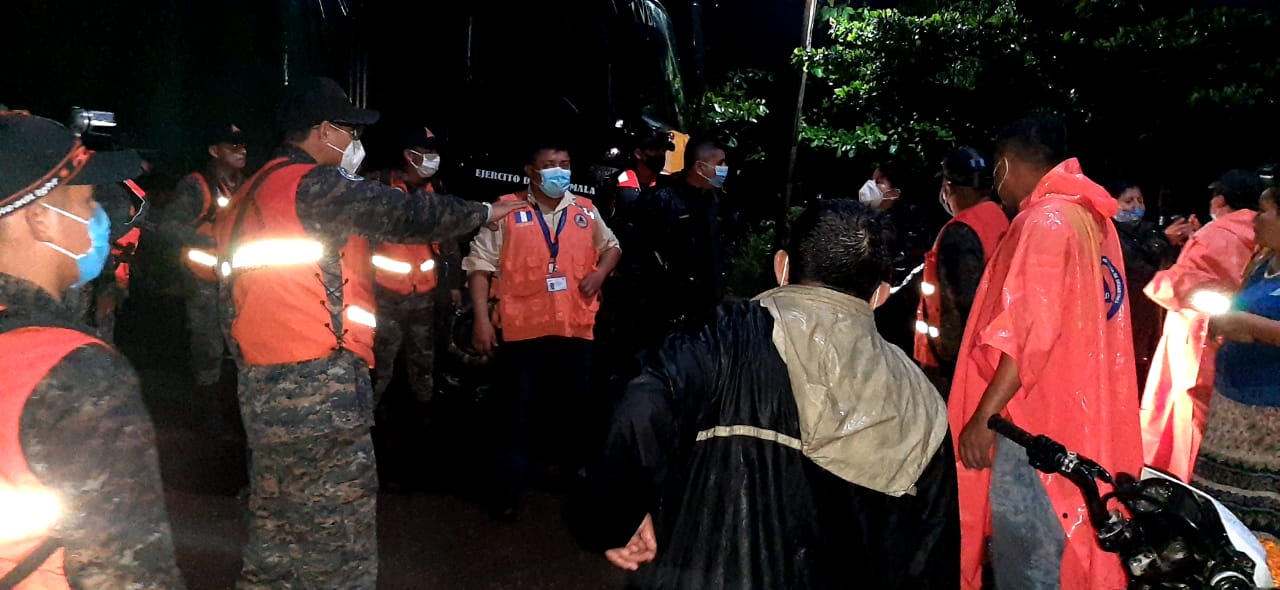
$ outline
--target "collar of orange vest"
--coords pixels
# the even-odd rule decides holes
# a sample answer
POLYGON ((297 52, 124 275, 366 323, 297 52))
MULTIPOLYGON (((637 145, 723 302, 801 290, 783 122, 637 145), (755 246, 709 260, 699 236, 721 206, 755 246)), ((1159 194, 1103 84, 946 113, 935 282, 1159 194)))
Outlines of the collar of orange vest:
POLYGON ((5 308, 7 313, 50 315, 59 319, 69 319, 71 315, 70 309, 34 283, 17 277, 0 273, 0 308, 5 308))

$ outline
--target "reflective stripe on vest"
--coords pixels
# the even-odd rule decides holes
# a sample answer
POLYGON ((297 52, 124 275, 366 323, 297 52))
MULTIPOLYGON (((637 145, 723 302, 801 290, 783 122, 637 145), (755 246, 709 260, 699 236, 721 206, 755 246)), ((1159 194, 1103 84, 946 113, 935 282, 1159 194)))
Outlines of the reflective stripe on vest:
MULTIPOLYGON (((372 259, 377 284, 383 291, 403 295, 425 294, 431 292, 438 283, 434 255, 438 248, 438 244, 429 245, 423 244, 389 244, 385 243, 375 246, 375 254, 372 259)), ((399 172, 393 170, 385 174, 389 185, 407 194, 412 194, 409 188, 402 180, 399 172)), ((434 192, 429 181, 421 191, 428 193, 434 192)))
MULTIPOLYGON (((503 326, 503 340, 518 341, 548 336, 561 336, 592 340, 596 313, 599 307, 599 298, 582 296, 579 287, 582 280, 596 270, 598 254, 594 244, 595 211, 590 200, 575 195, 576 202, 560 210, 550 226, 553 232, 561 215, 568 216, 559 238, 558 272, 564 276, 567 289, 550 293, 548 286, 548 267, 550 252, 540 225, 534 217, 542 214, 532 206, 510 212, 503 222, 503 239, 499 260, 502 288, 499 309, 503 326)), ((525 194, 503 196, 502 201, 525 201, 525 194)))
POLYGON ((431 245, 379 244, 376 248, 371 260, 378 286, 383 290, 402 295, 424 294, 432 292, 438 282, 434 249, 431 245))
POLYGON ((994 252, 1000 240, 1008 230, 1009 221, 1002 208, 993 201, 985 201, 961 212, 944 226, 931 251, 926 254, 924 274, 920 287, 921 296, 917 312, 913 356, 923 367, 939 367, 935 342, 940 336, 940 327, 942 312, 942 294, 939 288, 938 259, 941 234, 952 224, 959 223, 967 225, 976 233, 982 245, 984 264, 994 252))
MULTIPOLYGON (((191 223, 199 235, 213 237, 213 223, 210 219, 217 219, 212 208, 215 204, 218 209, 225 209, 232 201, 220 190, 216 199, 214 199, 209 185, 203 174, 194 171, 191 176, 195 178, 202 194, 202 203, 200 215, 191 223)), ((215 253, 206 249, 190 248, 184 248, 183 261, 193 276, 200 280, 212 282, 217 280, 217 258, 215 253)))
MULTIPOLYGON (((7 573, 45 542, 62 512, 61 500, 55 491, 42 485, 30 470, 20 441, 20 422, 25 403, 38 385, 61 360, 79 347, 87 345, 107 346, 93 337, 71 329, 47 327, 25 327, 0 334, 0 390, 5 394, 0 396, 0 577, 7 573)), ((63 571, 64 551, 60 548, 42 563, 38 569, 15 587, 19 590, 64 590, 70 588, 63 571)))
POLYGON ((229 277, 235 312, 231 333, 248 365, 267 365, 305 362, 325 357, 337 350, 348 350, 373 366, 373 335, 376 309, 372 296, 372 257, 367 240, 352 235, 338 252, 327 251, 323 243, 310 237, 297 216, 296 199, 299 182, 315 165, 274 162, 266 175, 251 182, 249 192, 236 199, 230 211, 219 220, 218 242, 225 257, 221 271, 229 277), (329 291, 323 280, 336 271, 341 271, 341 308, 331 308, 329 291))

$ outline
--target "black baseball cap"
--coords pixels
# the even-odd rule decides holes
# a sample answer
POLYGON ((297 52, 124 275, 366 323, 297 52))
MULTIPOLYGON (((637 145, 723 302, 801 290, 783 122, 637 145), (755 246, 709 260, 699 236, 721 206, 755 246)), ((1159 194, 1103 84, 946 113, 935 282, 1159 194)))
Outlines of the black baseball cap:
POLYGON ((377 111, 358 108, 352 105, 347 95, 333 79, 322 77, 310 77, 289 85, 278 113, 278 123, 283 131, 295 131, 308 129, 325 121, 356 126, 370 125, 378 121, 380 116, 377 111))
POLYGON ((420 128, 416 128, 405 134, 401 141, 401 149, 407 149, 411 150, 419 148, 430 150, 438 150, 442 147, 443 141, 428 128, 424 126, 420 128))
POLYGON ((32 115, 25 111, 0 111, 0 218, 33 203, 61 185, 106 185, 134 178, 143 172, 142 160, 137 152, 131 150, 111 151, 95 151, 87 149, 76 135, 67 127, 53 120, 32 115))
POLYGON ((1227 172, 1218 180, 1212 183, 1207 187, 1216 195, 1222 195, 1233 208, 1247 207, 1251 205, 1255 206, 1260 194, 1266 189, 1266 185, 1256 173, 1242 169, 1234 169, 1227 172))
POLYGON ((942 163, 942 170, 936 175, 946 179, 954 185, 978 189, 990 189, 993 185, 993 166, 989 158, 976 149, 968 146, 962 146, 951 151, 942 163))
POLYGON ((243 145, 247 144, 247 140, 239 126, 234 123, 223 123, 213 125, 206 129, 205 134, 205 141, 207 146, 211 146, 220 144, 243 145))

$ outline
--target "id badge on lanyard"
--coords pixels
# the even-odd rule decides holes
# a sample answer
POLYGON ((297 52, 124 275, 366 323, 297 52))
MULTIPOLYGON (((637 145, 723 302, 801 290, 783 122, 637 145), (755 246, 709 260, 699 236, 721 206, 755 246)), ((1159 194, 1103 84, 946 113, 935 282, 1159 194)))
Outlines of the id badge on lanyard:
POLYGON ((559 249, 559 237, 564 228, 567 217, 568 210, 562 211, 553 237, 545 218, 540 210, 535 212, 535 216, 540 226, 549 251, 550 257, 546 279, 547 293, 554 293, 568 291, 567 277, 558 270, 557 261, 559 249))

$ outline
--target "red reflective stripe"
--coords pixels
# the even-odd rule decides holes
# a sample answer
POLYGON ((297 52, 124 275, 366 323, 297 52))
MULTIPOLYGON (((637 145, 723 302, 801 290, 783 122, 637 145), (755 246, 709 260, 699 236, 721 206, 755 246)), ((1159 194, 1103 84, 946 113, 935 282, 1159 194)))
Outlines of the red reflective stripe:
POLYGON ((640 186, 637 175, 634 171, 628 170, 621 173, 622 174, 618 177, 617 186, 621 188, 631 188, 639 190, 640 186))
POLYGON ((131 179, 127 179, 122 182, 139 198, 142 199, 146 199, 146 192, 140 187, 131 179))

